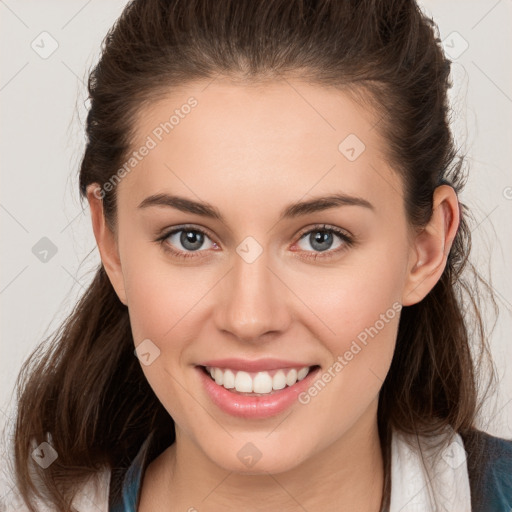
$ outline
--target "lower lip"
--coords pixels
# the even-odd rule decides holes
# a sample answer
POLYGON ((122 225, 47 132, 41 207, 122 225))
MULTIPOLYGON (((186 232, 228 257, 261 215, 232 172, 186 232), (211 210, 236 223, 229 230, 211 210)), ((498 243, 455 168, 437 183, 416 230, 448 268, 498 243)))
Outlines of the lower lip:
POLYGON ((319 366, 310 371, 306 377, 292 386, 287 386, 281 390, 276 390, 271 394, 259 396, 243 395, 230 391, 222 386, 215 383, 205 372, 203 367, 196 367, 206 391, 213 403, 217 405, 224 412, 234 416, 250 419, 259 418, 266 418, 274 416, 282 412, 291 406, 297 399, 298 395, 307 389, 310 385, 316 374, 321 370, 319 366))

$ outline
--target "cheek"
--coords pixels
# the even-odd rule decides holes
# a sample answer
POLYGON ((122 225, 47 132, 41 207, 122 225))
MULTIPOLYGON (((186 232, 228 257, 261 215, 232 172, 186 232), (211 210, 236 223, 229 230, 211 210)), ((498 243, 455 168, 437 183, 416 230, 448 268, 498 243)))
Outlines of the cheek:
POLYGON ((199 298, 203 296, 208 286, 208 276, 203 274, 201 278, 190 279, 190 271, 170 263, 160 249, 152 246, 141 249, 126 247, 125 257, 123 261, 123 273, 125 281, 130 317, 135 344, 146 338, 153 338, 160 343, 165 339, 172 339, 175 343, 180 343, 181 337, 175 335, 183 329, 183 325, 187 323, 187 317, 193 309, 199 298))
POLYGON ((191 399, 186 381, 183 376, 181 367, 188 347, 192 345, 197 333, 193 333, 193 324, 197 325, 193 307, 204 293, 204 289, 199 293, 198 288, 181 274, 178 269, 173 269, 169 266, 151 265, 136 267, 132 259, 128 274, 131 278, 127 278, 128 298, 131 328, 136 347, 148 338, 155 345, 149 345, 159 355, 147 365, 141 360, 141 366, 147 380, 159 400, 176 422, 183 426, 188 425, 189 420, 183 405, 191 399))
POLYGON ((367 270, 361 273, 351 273, 349 277, 333 281, 324 293, 309 294, 309 306, 314 304, 322 322, 317 332, 324 346, 330 352, 330 361, 311 385, 298 400, 306 410, 311 431, 323 431, 325 440, 334 439, 342 431, 347 431, 365 412, 378 395, 388 372, 393 356, 401 309, 397 285, 392 272, 383 276, 381 272, 367 270), (380 275, 382 281, 375 283, 375 279, 380 275))
POLYGON ((387 374, 393 356, 401 309, 401 293, 404 283, 407 252, 400 249, 401 240, 392 241, 383 237, 381 243, 376 243, 339 267, 336 271, 316 273, 307 279, 300 280, 300 295, 307 298, 307 304, 315 316, 314 328, 323 345, 328 349, 331 357, 325 377, 303 400, 315 401, 319 409, 314 412, 322 417, 322 410, 338 411, 341 416, 348 411, 356 411, 358 407, 364 408, 378 393, 387 374), (317 400, 313 398, 326 386, 334 392, 321 393, 324 398, 317 400), (324 403, 320 406, 325 401, 333 400, 332 408, 324 403))
POLYGON ((388 328, 390 324, 397 323, 401 297, 405 281, 405 271, 407 263, 407 252, 387 243, 375 243, 372 247, 360 251, 344 261, 336 268, 325 268, 293 276, 294 289, 311 310, 319 325, 323 324, 322 339, 329 340, 330 349, 337 352, 344 351, 346 345, 361 334, 360 338, 364 338, 364 331, 377 325, 378 330, 382 332, 382 338, 392 337, 393 332, 388 328))
MULTIPOLYGON (((168 284, 168 277, 160 276, 150 268, 140 270, 136 277, 128 281, 128 300, 131 322, 135 343, 144 338, 159 340, 170 330, 172 331, 173 325, 178 321, 177 314, 180 311, 183 297, 174 287, 168 284)), ((172 284, 176 287, 177 281, 173 279, 172 284)))

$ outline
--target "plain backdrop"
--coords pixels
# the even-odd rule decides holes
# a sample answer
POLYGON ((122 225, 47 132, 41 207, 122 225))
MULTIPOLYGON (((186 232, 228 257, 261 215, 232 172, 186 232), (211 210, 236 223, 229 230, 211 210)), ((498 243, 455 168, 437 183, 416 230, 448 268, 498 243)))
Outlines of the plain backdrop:
MULTIPOLYGON (((108 0, 26 1, 0 0, 0 97, 1 119, 0 145, 1 167, 0 212, 1 246, 0 294, 1 316, 0 401, 0 423, 12 418, 14 402, 12 392, 17 374, 23 361, 39 342, 51 333, 65 319, 93 276, 92 271, 100 260, 92 231, 88 204, 80 202, 78 191, 78 167, 84 145, 86 83, 88 71, 97 60, 102 39, 125 5, 127 0, 108 0)), ((452 69, 454 85, 450 93, 453 110, 453 129, 462 152, 466 153, 470 169, 469 180, 462 198, 476 218, 472 225, 474 244, 472 260, 485 277, 490 278, 499 301, 500 315, 490 340, 500 379, 497 394, 484 406, 481 427, 496 435, 512 437, 512 280, 511 275, 512 231, 511 113, 512 109, 512 35, 509 27, 512 16, 512 0, 430 0, 421 3, 424 9, 438 24, 445 49, 454 62, 452 69)))

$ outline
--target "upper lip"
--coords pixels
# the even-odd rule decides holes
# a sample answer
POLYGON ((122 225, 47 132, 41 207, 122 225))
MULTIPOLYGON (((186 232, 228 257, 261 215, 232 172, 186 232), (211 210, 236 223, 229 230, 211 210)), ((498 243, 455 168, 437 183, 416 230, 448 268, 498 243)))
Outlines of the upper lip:
POLYGON ((225 358, 223 359, 218 359, 205 361, 199 364, 200 366, 204 366, 220 368, 227 368, 240 371, 254 372, 288 368, 299 368, 315 366, 314 364, 271 358, 267 358, 255 360, 247 360, 236 358, 225 358))

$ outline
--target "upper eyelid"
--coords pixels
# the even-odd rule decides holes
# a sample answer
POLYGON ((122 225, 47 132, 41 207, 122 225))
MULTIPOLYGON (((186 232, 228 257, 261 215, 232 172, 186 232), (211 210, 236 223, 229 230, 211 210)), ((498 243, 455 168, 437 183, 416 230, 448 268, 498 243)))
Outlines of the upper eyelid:
POLYGON ((206 228, 190 225, 183 225, 185 226, 180 226, 162 230, 161 234, 159 238, 164 239, 178 232, 183 231, 196 231, 201 232, 205 234, 213 241, 215 241, 215 237, 211 235, 209 230, 206 228))
POLYGON ((343 234, 348 237, 352 237, 352 234, 347 230, 343 228, 338 227, 329 225, 330 224, 317 224, 300 230, 297 236, 301 236, 315 230, 320 231, 331 231, 337 234, 343 234))

